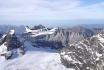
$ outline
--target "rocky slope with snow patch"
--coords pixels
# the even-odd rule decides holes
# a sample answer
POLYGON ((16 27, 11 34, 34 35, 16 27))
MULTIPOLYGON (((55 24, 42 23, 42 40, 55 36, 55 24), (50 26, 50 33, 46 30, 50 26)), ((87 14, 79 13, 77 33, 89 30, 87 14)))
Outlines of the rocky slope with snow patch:
POLYGON ((81 41, 79 41, 79 42, 75 44, 72 44, 68 47, 62 49, 64 50, 61 50, 60 54, 62 63, 67 67, 70 68, 74 68, 76 70, 104 70, 104 34, 98 34, 91 37, 92 38, 85 39, 81 41))
POLYGON ((4 34, 0 40, 0 57, 2 57, 2 56, 6 58, 7 59, 9 59, 13 57, 14 59, 14 56, 18 56, 16 55, 17 53, 21 54, 19 53, 23 54, 24 53, 22 41, 21 43, 20 41, 16 35, 15 32, 15 30, 10 30, 8 33, 4 34))

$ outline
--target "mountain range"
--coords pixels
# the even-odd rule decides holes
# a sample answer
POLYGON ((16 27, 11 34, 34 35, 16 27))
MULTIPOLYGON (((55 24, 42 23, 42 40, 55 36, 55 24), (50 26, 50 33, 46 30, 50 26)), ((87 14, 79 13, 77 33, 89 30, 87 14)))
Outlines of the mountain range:
MULTIPOLYGON (((30 36, 26 36, 27 34, 23 32, 26 32, 25 27, 25 26, 0 26, 1 31, 0 32, 0 38, 1 36, 0 43, 0 55, 4 49, 10 49, 5 51, 6 52, 10 53, 8 54, 2 54, 8 61, 1 61, 4 59, 0 58, 0 62, 2 66, 1 68, 0 66, 0 70, 7 70, 11 69, 15 70, 33 70, 31 69, 40 70, 58 70, 56 69, 63 70, 103 70, 104 68, 104 56, 103 58, 104 50, 104 28, 102 27, 90 27, 90 28, 83 26, 78 26, 63 28, 58 27, 54 34, 46 35, 42 35, 35 37, 30 36), (25 65, 26 65, 30 66, 25 69, 25 65), (44 64, 42 68, 41 63, 43 63, 44 64), (31 58, 27 59, 25 59, 29 57, 31 58), (37 63, 36 62, 35 64, 36 60, 38 60, 37 63), (38 58, 40 59, 35 59, 38 58), (41 59, 43 58, 44 60, 41 59), (7 65, 9 64, 10 66, 7 65), (33 67, 35 66, 36 68, 33 67), (6 27, 6 29, 4 28, 6 27), (16 66, 17 64, 17 68, 16 66), (23 67, 21 66, 23 65, 23 67), (44 61, 45 60, 47 61, 44 61), (22 63, 23 61, 23 64, 22 63), (32 64, 34 65, 31 65, 32 64), (8 68, 5 68, 6 67, 8 68)), ((46 27, 42 25, 38 25, 40 26, 35 26, 31 27, 31 30, 41 29, 46 27)), ((47 29, 52 29, 48 27, 47 29)))

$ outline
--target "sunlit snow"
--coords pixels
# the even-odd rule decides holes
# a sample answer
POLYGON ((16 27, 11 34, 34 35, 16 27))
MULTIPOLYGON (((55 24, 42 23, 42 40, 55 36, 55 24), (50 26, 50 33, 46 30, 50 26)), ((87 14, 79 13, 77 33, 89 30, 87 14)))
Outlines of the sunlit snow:
POLYGON ((51 49, 47 48, 33 48, 35 47, 31 46, 31 43, 27 42, 25 42, 26 51, 27 51, 25 54, 25 55, 19 57, 14 59, 6 60, 1 60, 0 58, 0 70, 74 70, 72 69, 69 68, 69 69, 63 66, 61 63, 59 54, 55 51, 51 49))

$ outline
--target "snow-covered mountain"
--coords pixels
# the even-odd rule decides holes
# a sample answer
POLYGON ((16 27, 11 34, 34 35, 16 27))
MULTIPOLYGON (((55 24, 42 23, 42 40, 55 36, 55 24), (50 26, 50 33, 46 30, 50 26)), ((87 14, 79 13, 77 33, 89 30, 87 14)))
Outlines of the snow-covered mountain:
POLYGON ((16 30, 10 30, 8 33, 4 34, 0 40, 0 46, 1 44, 0 49, 0 54, 2 58, 2 56, 6 58, 5 59, 15 58, 13 57, 18 55, 15 55, 18 53, 19 56, 19 54, 23 54, 24 52, 24 48, 23 50, 24 47, 22 43, 23 42, 20 42, 18 37, 16 36, 15 31, 16 30), (18 49, 18 50, 17 51, 17 49, 18 49))
POLYGON ((6 34, 4 34, 0 40, 0 44, 1 44, 0 48, 0 52, 2 55, 0 57, 0 70, 75 70, 71 68, 66 68, 63 64, 62 66, 60 59, 60 55, 55 51, 57 50, 53 50, 49 48, 36 48, 33 46, 32 46, 31 42, 25 40, 23 43, 23 45, 20 40, 17 39, 20 39, 16 36, 15 31, 16 30, 11 30, 6 34), (5 60, 5 58, 8 59, 10 60, 5 60))
MULTIPOLYGON (((79 27, 67 28, 58 28, 56 32, 55 30, 55 33, 51 34, 40 35, 36 37, 32 37, 28 35, 29 36, 25 37, 24 38, 26 30, 21 30, 25 28, 24 26, 20 28, 20 30, 12 28, 12 31, 11 28, 3 31, 4 32, 0 32, 1 33, 0 46, 0 70, 104 70, 104 36, 103 29, 101 28, 90 29, 78 26, 79 27), (5 58, 7 59, 9 60, 5 60, 5 58)), ((39 26, 35 26, 29 29, 33 30, 35 29, 45 28, 44 26, 40 25, 39 26)), ((48 29, 50 29, 49 27, 48 29)))
POLYGON ((30 42, 25 42, 26 52, 23 56, 13 59, 7 61, 3 60, 0 59, 0 70, 73 70, 75 69, 67 68, 63 65, 61 63, 59 54, 54 51, 54 50, 47 48, 34 48, 31 44, 30 42))
POLYGON ((100 33, 96 35, 95 35, 90 38, 86 39, 83 40, 78 42, 79 43, 73 44, 69 44, 71 45, 67 47, 60 51, 61 60, 64 65, 69 68, 74 68, 76 70, 104 70, 104 34, 100 33))

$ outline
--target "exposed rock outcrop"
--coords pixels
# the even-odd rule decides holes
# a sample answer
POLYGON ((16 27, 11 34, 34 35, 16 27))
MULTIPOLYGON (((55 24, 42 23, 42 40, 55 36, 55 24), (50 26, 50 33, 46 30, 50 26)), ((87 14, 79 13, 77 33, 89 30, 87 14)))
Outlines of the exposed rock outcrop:
POLYGON ((60 51, 61 60, 64 65, 69 68, 75 68, 75 70, 104 70, 104 34, 99 34, 97 35, 90 37, 92 38, 85 39, 75 44, 73 44, 68 47, 68 45, 66 48, 62 48, 64 49, 60 51))

